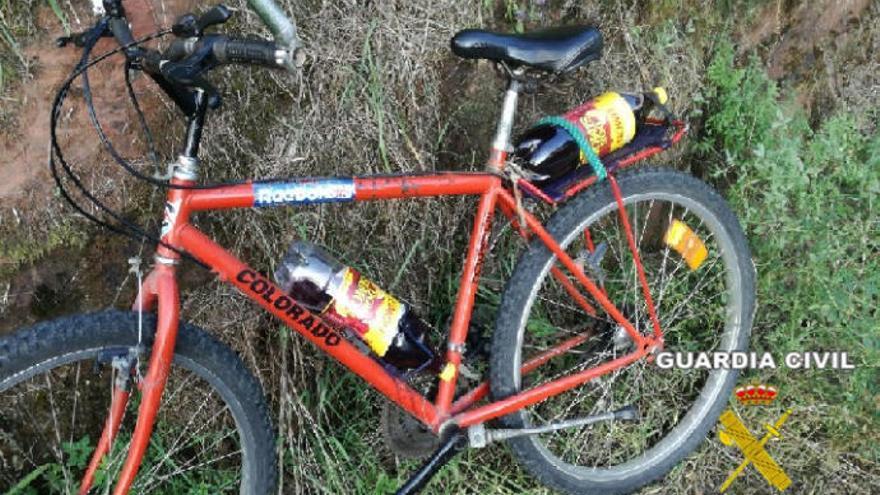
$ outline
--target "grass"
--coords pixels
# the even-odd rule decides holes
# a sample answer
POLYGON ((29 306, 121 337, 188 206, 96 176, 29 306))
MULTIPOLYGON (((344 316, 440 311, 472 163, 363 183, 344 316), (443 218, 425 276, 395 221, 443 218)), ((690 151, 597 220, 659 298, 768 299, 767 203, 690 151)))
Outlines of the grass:
POLYGON ((9 99, 9 103, 4 103, 0 112, 0 127, 10 119, 13 105, 12 91, 16 86, 18 81, 27 77, 30 71, 30 65, 22 50, 19 39, 26 39, 34 34, 34 26, 27 14, 29 7, 29 2, 16 2, 9 0, 3 0, 0 4, 0 99, 5 100, 9 99))
POLYGON ((50 253, 57 249, 62 248, 73 250, 82 249, 88 240, 88 232, 84 231, 81 224, 74 219, 67 217, 54 224, 45 236, 10 226, 0 225, 0 235, 4 237, 4 242, 0 249, 0 277, 12 275, 18 271, 21 266, 37 262, 50 253))
POLYGON ((805 410, 797 426, 803 436, 823 430, 835 447, 875 465, 880 459, 876 433, 880 424, 876 406, 880 396, 880 356, 878 298, 880 267, 875 263, 880 243, 876 234, 880 221, 877 199, 880 186, 880 137, 854 115, 842 112, 828 117, 815 131, 808 127, 804 113, 789 102, 777 103, 777 87, 764 76, 755 60, 743 68, 733 68, 731 45, 722 45, 709 68, 710 93, 705 135, 699 150, 725 150, 723 165, 714 174, 732 180, 728 196, 740 212, 751 243, 759 275, 758 288, 760 307, 755 325, 754 348, 779 354, 807 350, 847 350, 858 366, 853 372, 778 370, 773 373, 753 373, 746 378, 768 380, 779 385, 794 406, 805 410), (824 411, 820 416, 805 412, 818 407, 824 411))
MULTIPOLYGON (((481 163, 501 88, 487 66, 453 60, 445 46, 457 28, 481 25, 506 30, 532 29, 543 23, 600 21, 609 40, 603 60, 522 100, 520 125, 575 104, 606 88, 634 89, 645 85, 641 73, 656 74, 669 89, 675 109, 693 123, 692 145, 672 152, 670 165, 691 170, 715 184, 732 203, 745 226, 758 267, 760 293, 753 348, 780 355, 790 350, 849 350, 858 367, 854 372, 775 370, 744 376, 776 385, 795 412, 771 451, 798 484, 790 493, 865 493, 878 483, 878 344, 878 179, 880 144, 868 110, 842 100, 831 110, 807 116, 788 95, 791 88, 768 81, 759 58, 736 56, 736 48, 718 41, 738 27, 730 20, 755 16, 757 2, 723 2, 692 15, 697 2, 670 0, 636 8, 624 2, 558 2, 491 1, 374 2, 368 6, 284 0, 281 7, 293 14, 315 56, 300 78, 242 70, 220 72, 226 107, 209 121, 203 154, 204 170, 211 179, 300 175, 340 175, 476 167, 481 163)), ((268 390, 278 426, 286 492, 370 494, 394 489, 417 465, 396 459, 384 446, 377 428, 381 398, 312 348, 293 338, 226 286, 205 284, 187 289, 183 314, 233 344, 268 390)), ((200 217, 200 224, 249 262, 270 272, 294 235, 316 240, 413 305, 442 334, 455 296, 473 203, 465 199, 436 200, 237 213, 200 217)), ((428 492, 547 493, 517 466, 506 448, 467 452, 440 473, 428 492)), ((737 454, 710 438, 697 453, 643 493, 681 494, 712 490, 738 461, 737 454)), ((42 224, 35 222, 2 231, 4 254, 20 264, 38 263, 47 251, 42 224)), ((0 1, 3 27, 22 46, 34 32, 18 9, 37 3, 0 1)), ((6 97, 29 72, 7 39, 1 58, 6 97)), ((487 268, 478 301, 489 308, 496 306, 503 280, 487 268)), ((750 471, 733 486, 740 493, 762 493, 766 482, 750 471)), ((87 238, 78 222, 69 222, 70 237, 59 236, 80 245, 87 238)), ((754 410, 745 422, 753 427, 768 419, 754 410)), ((516 256, 504 245, 502 274, 516 256)), ((254 31, 253 18, 242 17, 240 30, 254 31)), ((145 199, 137 205, 145 217, 155 206, 145 199)), ((862 23, 876 22, 876 10, 862 23)), ((856 64, 857 55, 839 62, 856 64)))

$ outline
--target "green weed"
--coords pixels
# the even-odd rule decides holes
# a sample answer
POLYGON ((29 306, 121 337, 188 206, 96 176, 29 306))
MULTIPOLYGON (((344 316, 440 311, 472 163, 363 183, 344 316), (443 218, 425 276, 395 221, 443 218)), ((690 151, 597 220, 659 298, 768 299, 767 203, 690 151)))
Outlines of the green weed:
POLYGON ((831 371, 809 373, 780 369, 765 379, 775 380, 795 407, 825 410, 825 414, 810 416, 815 423, 805 429, 823 430, 833 444, 877 461, 880 456, 875 437, 863 433, 878 430, 877 400, 880 395, 880 350, 878 300, 880 293, 880 266, 876 261, 880 243, 877 233, 880 222, 876 199, 880 188, 880 136, 868 133, 855 115, 843 113, 834 114, 813 131, 802 111, 789 102, 776 102, 780 92, 776 84, 768 79, 754 57, 743 67, 735 67, 732 46, 722 42, 708 69, 705 131, 696 150, 721 164, 710 171, 715 177, 732 181, 727 194, 746 228, 757 267, 759 303, 752 347, 780 355, 792 351, 819 350, 848 350, 858 369, 851 372, 831 371), (722 157, 713 150, 724 150, 722 157))

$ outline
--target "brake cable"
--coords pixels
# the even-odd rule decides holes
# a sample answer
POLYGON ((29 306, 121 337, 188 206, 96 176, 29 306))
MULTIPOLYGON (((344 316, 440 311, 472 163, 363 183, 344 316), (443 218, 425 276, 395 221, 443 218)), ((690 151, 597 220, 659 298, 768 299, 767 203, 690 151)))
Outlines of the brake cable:
MULTIPOLYGON (((205 264, 180 249, 171 246, 155 236, 145 232, 143 228, 127 220, 107 206, 87 190, 64 157, 57 140, 56 129, 60 110, 72 84, 76 77, 83 76, 83 95, 91 122, 95 128, 102 143, 115 162, 126 170, 129 175, 155 186, 165 189, 203 190, 243 184, 247 181, 236 181, 201 185, 191 184, 185 185, 175 184, 146 175, 139 171, 120 155, 104 131, 95 111, 87 69, 113 55, 170 33, 174 29, 166 29, 124 44, 89 61, 89 57, 98 39, 108 32, 109 17, 104 17, 90 30, 80 35, 83 51, 81 59, 59 90, 53 103, 51 119, 51 148, 49 156, 49 163, 53 177, 64 199, 78 212, 91 221, 113 232, 133 238, 155 242, 206 268, 205 264), (66 175, 74 184, 81 194, 100 210, 118 222, 120 225, 114 225, 88 212, 71 197, 58 173, 54 159, 56 155, 66 175)), ((149 158, 155 165, 159 165, 154 139, 131 83, 129 70, 133 67, 131 56, 126 51, 125 78, 128 94, 146 138, 149 158)), ((267 182, 285 179, 266 179, 267 182)))
MULTIPOLYGON (((65 159, 57 138, 56 130, 63 103, 69 93, 72 82, 80 75, 84 75, 89 68, 117 53, 136 45, 167 35, 171 30, 162 30, 111 50, 89 61, 89 56, 98 39, 107 28, 107 19, 103 18, 87 35, 84 43, 82 57, 56 94, 52 106, 50 124, 50 143, 49 164, 52 175, 63 198, 79 213, 87 219, 112 232, 135 239, 145 239, 163 246, 207 269, 204 263, 182 250, 170 245, 153 235, 146 232, 139 226, 127 220, 99 200, 86 188, 65 159), (121 224, 115 225, 90 213, 71 196, 58 172, 58 167, 54 158, 56 155, 66 175, 89 201, 99 209, 121 224)), ((84 94, 89 93, 87 77, 84 77, 84 94)), ((90 96, 87 103, 92 106, 90 96)), ((90 116, 94 116, 93 107, 90 116)), ((103 134, 102 129, 98 134, 103 134)))
POLYGON ((150 161, 157 167, 160 166, 158 154, 156 151, 155 141, 152 133, 147 123, 146 118, 140 106, 132 85, 130 74, 131 66, 131 62, 127 57, 124 68, 126 88, 131 102, 136 112, 141 128, 144 133, 147 142, 148 150, 147 154, 150 161))
MULTIPOLYGON (((232 181, 228 182, 196 185, 196 184, 189 185, 173 184, 167 181, 154 178, 140 172, 120 155, 107 136, 96 115, 88 76, 86 71, 81 71, 83 80, 83 96, 86 102, 90 119, 98 134, 100 140, 116 163, 125 169, 129 174, 138 179, 156 186, 167 189, 200 190, 215 189, 221 187, 245 184, 245 181, 232 181)), ((169 28, 119 47, 110 53, 124 50, 132 46, 136 46, 152 39, 167 35, 172 32, 169 28)), ((134 92, 129 83, 129 93, 143 127, 148 130, 145 118, 134 96, 134 92)), ((132 64, 126 55, 126 81, 130 81, 127 69, 132 64)), ((152 142, 152 134, 148 132, 148 139, 152 142)), ((96 58, 95 62, 101 60, 96 58)), ((94 65, 93 61, 89 66, 94 65)))

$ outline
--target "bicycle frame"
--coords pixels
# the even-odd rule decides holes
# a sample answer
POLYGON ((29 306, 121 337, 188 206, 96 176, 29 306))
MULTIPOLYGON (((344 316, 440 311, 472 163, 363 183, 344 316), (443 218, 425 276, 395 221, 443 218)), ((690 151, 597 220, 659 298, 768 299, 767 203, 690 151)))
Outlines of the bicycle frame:
MULTIPOLYGON (((155 266, 145 279, 132 309, 158 313, 156 333, 146 374, 138 384, 142 395, 135 430, 114 493, 120 495, 127 493, 136 475, 149 442, 174 353, 179 322, 180 296, 177 280, 177 264, 183 251, 207 265, 221 280, 232 285, 269 312, 369 383, 372 387, 439 434, 449 427, 467 428, 516 411, 572 389, 591 380, 647 357, 662 346, 662 333, 632 235, 621 194, 613 174, 608 174, 608 182, 614 193, 653 324, 653 335, 642 335, 541 225, 540 221, 520 207, 513 191, 520 185, 503 177, 520 82, 513 78, 506 94, 486 172, 414 174, 326 178, 294 178, 286 181, 252 182, 206 189, 185 188, 195 185, 198 147, 206 106, 200 94, 196 102, 200 113, 191 117, 186 146, 173 179, 167 197, 155 266), (346 202, 452 196, 469 195, 479 199, 463 269, 435 400, 431 401, 372 356, 362 352, 319 315, 305 309, 270 280, 221 247, 189 222, 192 214, 205 211, 346 202), (556 379, 501 400, 478 405, 488 394, 489 384, 485 382, 454 400, 457 380, 492 221, 499 211, 509 220, 517 232, 526 239, 537 237, 557 258, 550 272, 577 304, 592 316, 598 313, 566 272, 584 289, 599 307, 627 332, 635 345, 633 351, 610 361, 556 379)), ((130 396, 129 391, 116 385, 103 433, 80 486, 80 493, 88 492, 101 461, 112 445, 130 396)), ((589 339, 589 331, 566 340, 521 365, 525 374, 589 339)), ((578 184, 578 190, 591 186, 595 177, 578 184)), ((250 0, 270 6, 272 0, 250 0)))
MULTIPOLYGON (((659 337, 641 335, 605 295, 575 263, 529 212, 517 210, 516 200, 497 174, 490 173, 441 173, 436 174, 317 179, 296 179, 284 182, 257 182, 205 190, 170 189, 163 226, 163 241, 191 254, 211 268, 222 281, 232 284, 251 299, 366 381, 381 393, 438 433, 448 423, 464 428, 505 415, 569 390, 597 377, 628 365, 650 354, 662 342, 659 337), (473 195, 480 197, 466 257, 445 356, 446 366, 441 376, 435 402, 430 401, 384 367, 377 359, 363 353, 317 315, 305 309, 268 279, 222 248, 190 223, 191 214, 202 211, 348 201, 367 201, 444 196, 473 195), (626 330, 636 344, 634 351, 611 361, 555 380, 504 399, 475 407, 488 393, 488 383, 484 383, 453 401, 457 378, 492 219, 499 209, 524 235, 536 235, 557 257, 558 261, 586 290, 599 306, 626 330), (517 223, 519 217, 526 221, 523 227, 517 223)), ((156 266, 144 281, 140 298, 134 304, 135 311, 158 311, 156 336, 147 373, 141 384, 142 399, 131 447, 118 483, 131 485, 148 443, 163 388, 170 369, 179 318, 179 292, 176 277, 177 253, 164 246, 159 246, 156 266)), ((586 340, 588 335, 572 337, 522 365, 526 374, 586 340)), ((112 414, 107 424, 119 424, 112 414)), ((175 179, 178 185, 192 184, 175 179)), ((125 409, 115 402, 114 410, 125 409)), ((569 282, 570 290, 578 290, 569 282)))

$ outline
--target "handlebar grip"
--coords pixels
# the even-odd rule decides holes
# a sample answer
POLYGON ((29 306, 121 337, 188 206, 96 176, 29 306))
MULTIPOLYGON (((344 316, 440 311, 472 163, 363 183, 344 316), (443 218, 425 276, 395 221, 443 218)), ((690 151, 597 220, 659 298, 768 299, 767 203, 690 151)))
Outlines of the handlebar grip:
POLYGON ((249 40, 223 39, 214 44, 213 51, 219 63, 241 63, 261 65, 273 68, 283 68, 289 53, 273 42, 261 40, 249 40))

